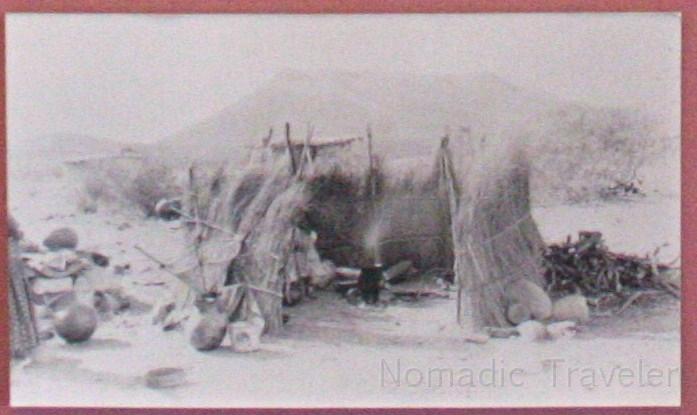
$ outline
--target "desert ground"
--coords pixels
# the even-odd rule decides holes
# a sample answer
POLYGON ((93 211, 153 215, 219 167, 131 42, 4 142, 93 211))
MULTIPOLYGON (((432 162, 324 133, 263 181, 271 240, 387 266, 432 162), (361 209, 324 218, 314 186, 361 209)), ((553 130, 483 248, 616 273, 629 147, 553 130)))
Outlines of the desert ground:
MULTIPOLYGON (((576 336, 553 341, 533 342, 515 338, 490 340, 485 345, 466 342, 455 320, 455 292, 446 299, 425 299, 410 303, 393 303, 383 307, 356 307, 332 292, 318 292, 315 298, 287 310, 290 318, 280 337, 264 337, 261 351, 245 354, 235 353, 227 346, 202 354, 189 345, 188 326, 166 332, 152 323, 154 310, 129 310, 101 323, 90 342, 71 346, 56 336, 40 345, 33 358, 11 364, 11 404, 19 406, 76 406, 257 407, 476 406, 601 405, 616 404, 645 405, 678 405, 680 398, 680 302, 666 295, 638 302, 619 315, 596 313, 590 322, 579 327, 576 336), (144 375, 150 370, 165 367, 183 368, 187 382, 176 388, 154 390, 145 386, 144 375)), ((178 222, 167 222, 116 209, 103 209, 91 214, 79 213, 74 202, 78 186, 69 174, 57 174, 10 180, 9 207, 28 239, 38 243, 53 229, 69 225, 78 232, 81 249, 92 249, 110 257, 111 266, 130 264, 130 272, 115 278, 124 291, 144 304, 156 305, 165 299, 183 295, 180 284, 133 248, 137 244, 167 260, 173 260, 184 247, 183 230, 178 222)), ((679 257, 679 196, 654 192, 636 200, 566 205, 534 206, 533 213, 546 242, 560 241, 583 230, 600 230, 611 250, 644 255, 667 243, 659 252, 660 259, 667 262, 679 257)))

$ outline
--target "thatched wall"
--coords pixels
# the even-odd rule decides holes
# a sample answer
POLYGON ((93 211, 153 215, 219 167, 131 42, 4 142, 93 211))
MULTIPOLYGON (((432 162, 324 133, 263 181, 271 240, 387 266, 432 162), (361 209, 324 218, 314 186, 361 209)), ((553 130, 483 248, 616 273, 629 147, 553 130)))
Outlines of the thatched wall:
POLYGON ((463 193, 453 229, 455 252, 455 270, 461 291, 459 298, 459 320, 473 326, 475 330, 484 326, 508 326, 505 316, 506 302, 504 291, 507 284, 518 279, 528 279, 542 287, 542 274, 539 261, 545 245, 531 215, 529 195, 529 166, 523 151, 514 151, 474 176, 463 193))
POLYGON ((226 276, 226 285, 241 283, 262 289, 249 291, 259 305, 266 322, 266 329, 272 332, 281 328, 281 309, 284 284, 289 279, 288 270, 293 259, 292 256, 296 249, 296 233, 304 232, 297 227, 297 221, 300 210, 307 202, 307 186, 301 182, 295 182, 271 199, 265 213, 250 232, 238 256, 230 263, 226 276))

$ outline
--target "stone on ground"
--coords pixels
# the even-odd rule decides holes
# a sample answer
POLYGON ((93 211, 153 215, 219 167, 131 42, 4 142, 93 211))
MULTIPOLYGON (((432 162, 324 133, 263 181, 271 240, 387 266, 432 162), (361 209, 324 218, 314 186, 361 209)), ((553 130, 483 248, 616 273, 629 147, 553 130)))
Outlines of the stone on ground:
POLYGON ((45 247, 53 251, 64 249, 75 249, 78 244, 78 237, 76 232, 70 228, 66 227, 64 228, 60 228, 53 231, 44 239, 43 243, 45 247))

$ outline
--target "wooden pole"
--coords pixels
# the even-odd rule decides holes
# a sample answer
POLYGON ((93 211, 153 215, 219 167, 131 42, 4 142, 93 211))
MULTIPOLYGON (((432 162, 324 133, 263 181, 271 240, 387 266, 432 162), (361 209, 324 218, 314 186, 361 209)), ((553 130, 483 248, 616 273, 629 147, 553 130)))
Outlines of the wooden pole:
POLYGON ((455 280, 457 283, 457 321, 459 325, 463 325, 462 307, 463 303, 464 291, 459 261, 458 260, 458 253, 462 249, 458 246, 457 235, 457 229, 455 223, 457 213, 458 201, 458 193, 455 186, 451 162, 448 149, 449 141, 449 136, 446 135, 441 141, 441 157, 440 164, 442 177, 445 183, 449 206, 449 213, 451 232, 451 239, 454 253, 453 258, 453 269, 455 273, 455 280))
POLYGON ((205 232, 207 228, 202 228, 200 221, 200 203, 198 191, 198 185, 196 181, 195 170, 195 165, 192 163, 189 170, 189 184, 191 196, 191 201, 194 219, 194 238, 193 242, 198 266, 196 271, 200 276, 202 285, 204 292, 207 289, 205 280, 204 263, 201 251, 201 245, 203 241, 205 232))
POLYGON ((285 124, 285 137, 291 165, 291 171, 292 175, 295 175, 297 171, 296 163, 294 157, 292 149, 291 141, 290 136, 290 125, 287 121, 285 124))
POLYGON ((313 163, 310 146, 311 142, 314 132, 314 126, 308 123, 307 132, 303 146, 298 169, 298 177, 302 179, 303 172, 306 167, 306 165, 309 170, 309 174, 312 174, 313 168, 313 163))
POLYGON ((368 171, 368 183, 370 191, 370 196, 371 200, 375 198, 376 192, 376 184, 374 178, 373 152, 372 141, 372 133, 370 124, 368 124, 366 134, 367 134, 369 166, 368 171))

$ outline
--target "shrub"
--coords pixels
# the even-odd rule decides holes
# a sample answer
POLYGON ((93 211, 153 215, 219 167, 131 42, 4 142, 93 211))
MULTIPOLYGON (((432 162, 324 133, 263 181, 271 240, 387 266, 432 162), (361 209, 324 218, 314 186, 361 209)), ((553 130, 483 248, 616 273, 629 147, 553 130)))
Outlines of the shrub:
POLYGON ((542 127, 536 138, 537 145, 534 152, 533 165, 534 188, 540 192, 543 199, 554 199, 572 202, 584 202, 600 198, 607 189, 620 183, 630 183, 637 180, 637 170, 660 150, 660 141, 652 126, 651 120, 642 114, 616 109, 598 110, 581 109, 583 110, 556 113, 553 122, 542 127))
POLYGON ((174 171, 170 168, 152 158, 115 158, 93 160, 81 163, 77 167, 83 177, 83 194, 78 200, 79 208, 83 210, 88 205, 93 212, 97 203, 117 205, 128 208, 135 208, 148 216, 152 216, 157 202, 162 199, 178 197, 181 193, 174 171))
POLYGON ((170 169, 161 165, 153 165, 155 166, 143 165, 138 171, 129 186, 127 186, 125 195, 126 199, 137 206, 148 216, 154 215, 157 202, 163 199, 176 197, 180 193, 175 183, 175 179, 170 169))

